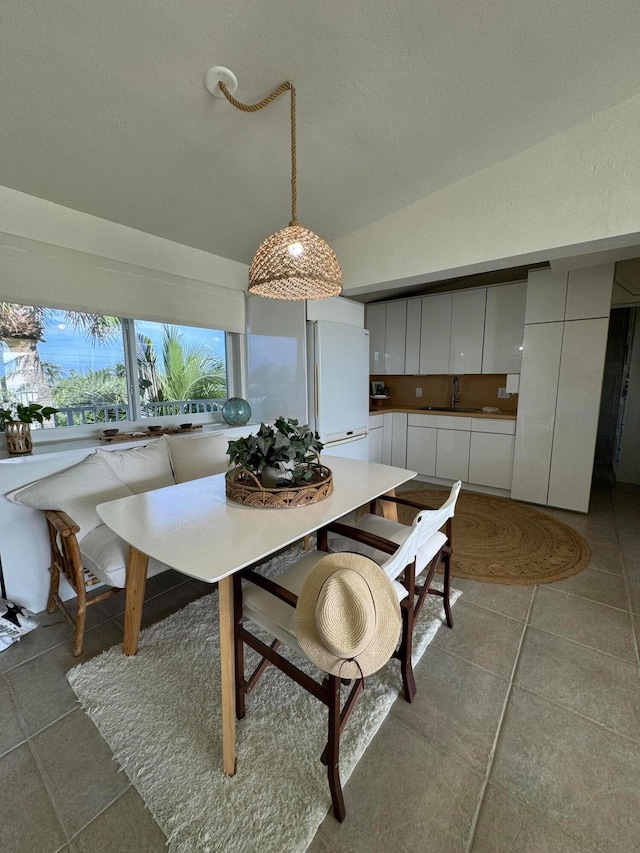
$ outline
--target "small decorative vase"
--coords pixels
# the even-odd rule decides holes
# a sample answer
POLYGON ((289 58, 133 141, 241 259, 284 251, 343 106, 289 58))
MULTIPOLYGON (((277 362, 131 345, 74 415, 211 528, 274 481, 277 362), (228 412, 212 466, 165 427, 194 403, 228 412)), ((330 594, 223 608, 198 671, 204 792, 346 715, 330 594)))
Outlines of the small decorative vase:
POLYGON ((30 424, 20 421, 11 421, 5 424, 5 430, 7 450, 10 455, 25 455, 32 453, 32 442, 30 424))

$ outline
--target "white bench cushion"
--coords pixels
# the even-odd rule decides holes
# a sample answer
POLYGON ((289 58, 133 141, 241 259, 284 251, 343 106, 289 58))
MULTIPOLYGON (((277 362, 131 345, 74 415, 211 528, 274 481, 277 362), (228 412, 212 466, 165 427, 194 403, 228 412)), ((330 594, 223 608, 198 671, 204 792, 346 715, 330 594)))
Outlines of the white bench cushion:
POLYGON ((124 450, 102 450, 96 451, 104 458, 111 469, 134 493, 141 493, 151 490, 175 484, 166 438, 164 436, 145 446, 132 448, 124 450))
MULTIPOLYGON (((126 582, 126 565, 128 557, 129 545, 105 525, 101 524, 84 537, 80 545, 80 550, 84 567, 101 581, 109 586, 123 588, 126 582)), ((167 570, 168 566, 150 557, 147 575, 149 577, 167 570)))
POLYGON ((166 437, 168 444, 171 461, 176 483, 180 483, 224 472, 228 469, 229 460, 226 451, 228 441, 223 433, 212 433, 194 437, 175 435, 166 437))
POLYGON ((133 491, 114 473, 101 454, 94 453, 76 465, 59 473, 48 476, 7 494, 7 498, 15 502, 40 510, 59 510, 68 514, 81 528, 76 539, 81 540, 102 522, 96 511, 96 506, 100 503, 132 495, 133 491))

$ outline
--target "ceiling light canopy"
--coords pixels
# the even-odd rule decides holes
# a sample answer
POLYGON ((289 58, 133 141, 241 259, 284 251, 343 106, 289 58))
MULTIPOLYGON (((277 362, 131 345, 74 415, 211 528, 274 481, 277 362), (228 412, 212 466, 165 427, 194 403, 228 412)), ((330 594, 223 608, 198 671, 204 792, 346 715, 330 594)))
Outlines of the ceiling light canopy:
POLYGON ((205 87, 218 98, 224 96, 234 107, 245 112, 258 112, 286 91, 291 92, 291 171, 292 213, 289 225, 266 238, 257 249, 249 270, 249 291, 265 297, 289 300, 318 299, 339 295, 342 289, 342 271, 336 255, 323 239, 302 225, 297 219, 296 90, 290 82, 283 83, 262 101, 251 105, 244 104, 236 100, 233 95, 237 88, 237 81, 232 72, 222 67, 215 67, 208 70, 205 76, 205 87))

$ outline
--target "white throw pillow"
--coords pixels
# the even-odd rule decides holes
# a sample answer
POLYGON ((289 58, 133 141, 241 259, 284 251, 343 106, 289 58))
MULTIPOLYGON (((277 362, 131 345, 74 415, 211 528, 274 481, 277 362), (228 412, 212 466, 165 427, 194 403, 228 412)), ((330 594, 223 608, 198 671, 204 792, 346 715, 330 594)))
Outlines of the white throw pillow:
POLYGON ((132 491, 111 469, 101 454, 94 453, 78 464, 64 471, 41 479, 11 492, 5 496, 12 501, 37 509, 59 510, 68 514, 80 527, 78 540, 102 523, 95 506, 103 502, 133 495, 132 491))
POLYGON ((164 436, 148 445, 119 451, 103 450, 96 451, 104 458, 111 469, 133 492, 140 493, 175 484, 169 456, 168 446, 164 436))
POLYGON ((224 472, 228 469, 229 461, 226 452, 228 442, 223 433, 210 433, 195 438, 176 435, 167 437, 172 466, 176 482, 180 483, 224 472))

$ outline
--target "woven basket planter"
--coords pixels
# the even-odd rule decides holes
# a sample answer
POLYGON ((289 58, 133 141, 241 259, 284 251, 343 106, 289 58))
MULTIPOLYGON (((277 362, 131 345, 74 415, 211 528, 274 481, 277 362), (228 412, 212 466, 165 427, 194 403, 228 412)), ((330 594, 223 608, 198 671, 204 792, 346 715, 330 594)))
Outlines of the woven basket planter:
POLYGON ((32 453, 32 441, 30 424, 25 422, 17 421, 11 421, 5 424, 6 445, 9 455, 25 455, 32 453))
POLYGON ((226 474, 226 495, 230 500, 248 506, 267 508, 283 508, 304 506, 324 500, 333 492, 333 482, 331 470, 321 465, 312 465, 313 475, 311 480, 298 485, 290 485, 273 488, 265 488, 257 477, 251 472, 242 468, 234 468, 226 474))

